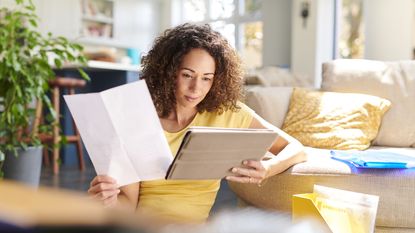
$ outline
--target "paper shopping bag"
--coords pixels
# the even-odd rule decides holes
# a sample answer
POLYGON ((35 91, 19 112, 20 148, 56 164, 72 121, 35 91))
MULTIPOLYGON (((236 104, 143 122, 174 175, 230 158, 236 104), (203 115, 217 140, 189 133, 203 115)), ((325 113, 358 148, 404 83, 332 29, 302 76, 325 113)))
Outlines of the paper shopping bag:
POLYGON ((315 184, 313 193, 299 194, 293 196, 292 201, 292 212, 293 220, 296 221, 303 218, 312 218, 318 221, 326 228, 335 233, 370 233, 374 231, 375 221, 378 202, 378 196, 376 196, 348 191, 316 185, 315 184))

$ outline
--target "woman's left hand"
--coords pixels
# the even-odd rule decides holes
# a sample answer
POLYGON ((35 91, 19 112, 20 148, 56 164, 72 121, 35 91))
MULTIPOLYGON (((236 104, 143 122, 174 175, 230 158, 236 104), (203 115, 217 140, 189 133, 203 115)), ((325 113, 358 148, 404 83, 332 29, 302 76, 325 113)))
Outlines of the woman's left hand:
POLYGON ((261 161, 250 160, 246 160, 242 162, 243 166, 239 167, 234 167, 230 170, 234 175, 226 177, 226 180, 231 181, 242 183, 246 183, 261 185, 262 181, 266 179, 268 174, 268 170, 261 161))

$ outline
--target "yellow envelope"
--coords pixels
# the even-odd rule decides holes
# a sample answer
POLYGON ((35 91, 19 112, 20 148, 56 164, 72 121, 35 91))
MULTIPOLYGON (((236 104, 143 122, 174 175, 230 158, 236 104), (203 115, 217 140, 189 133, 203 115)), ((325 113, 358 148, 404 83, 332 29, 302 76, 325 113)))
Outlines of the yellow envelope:
POLYGON ((310 218, 320 223, 321 227, 328 232, 332 232, 324 219, 321 215, 315 204, 315 202, 316 194, 312 193, 307 193, 305 194, 301 194, 293 195, 292 200, 292 218, 294 222, 301 220, 305 218, 310 218))
POLYGON ((332 198, 326 196, 322 196, 316 193, 310 193, 293 195, 292 202, 292 213, 293 221, 297 221, 304 218, 311 218, 319 222, 328 232, 339 233, 369 233, 373 232, 378 200, 378 197, 370 195, 323 187, 323 188, 331 191, 336 190, 332 198), (337 194, 341 194, 342 192, 348 199, 343 198, 338 198, 337 194), (352 192, 352 197, 349 196, 352 192))

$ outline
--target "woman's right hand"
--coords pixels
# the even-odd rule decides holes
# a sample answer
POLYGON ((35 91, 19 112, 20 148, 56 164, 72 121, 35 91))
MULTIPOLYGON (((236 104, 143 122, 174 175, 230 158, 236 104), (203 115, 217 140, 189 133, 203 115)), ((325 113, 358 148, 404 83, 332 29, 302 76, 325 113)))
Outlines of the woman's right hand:
POLYGON ((118 200, 118 194, 120 193, 120 189, 118 188, 116 180, 109 176, 105 175, 98 175, 92 180, 90 184, 90 188, 88 190, 88 194, 94 199, 101 201, 104 205, 106 207, 112 207, 116 205, 118 200))

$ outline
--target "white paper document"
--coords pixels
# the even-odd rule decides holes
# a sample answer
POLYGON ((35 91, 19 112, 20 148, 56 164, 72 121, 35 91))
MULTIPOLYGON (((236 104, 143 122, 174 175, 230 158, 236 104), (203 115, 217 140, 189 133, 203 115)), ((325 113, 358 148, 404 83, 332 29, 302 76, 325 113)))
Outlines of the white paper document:
POLYGON ((86 148, 98 175, 109 175, 117 180, 118 185, 120 186, 144 180, 164 179, 169 166, 173 159, 170 149, 162 128, 145 81, 141 80, 136 82, 116 87, 97 93, 70 95, 65 95, 64 98, 77 125, 86 148))

